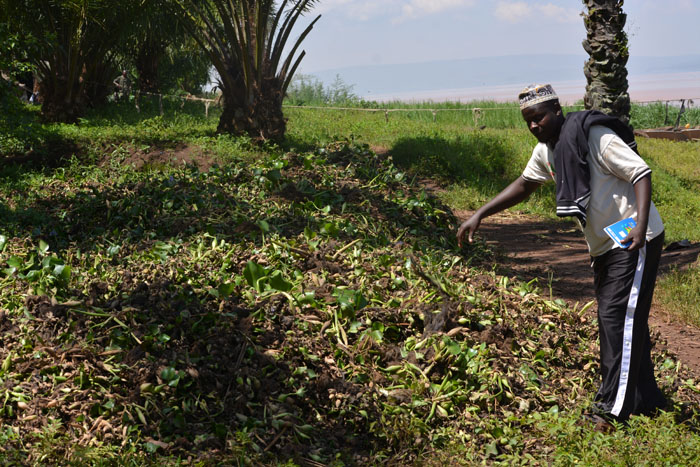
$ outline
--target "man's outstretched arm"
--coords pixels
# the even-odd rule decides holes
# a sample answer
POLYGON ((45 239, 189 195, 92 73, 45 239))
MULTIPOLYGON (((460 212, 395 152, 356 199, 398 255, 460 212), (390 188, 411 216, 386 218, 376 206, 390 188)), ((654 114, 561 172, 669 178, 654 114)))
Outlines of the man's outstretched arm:
POLYGON ((462 223, 458 230, 457 235, 458 246, 462 247, 465 235, 468 233, 468 243, 473 242, 473 235, 478 229, 482 220, 487 217, 501 211, 513 206, 527 199, 541 184, 526 180, 522 176, 519 177, 490 201, 481 207, 468 219, 462 223))

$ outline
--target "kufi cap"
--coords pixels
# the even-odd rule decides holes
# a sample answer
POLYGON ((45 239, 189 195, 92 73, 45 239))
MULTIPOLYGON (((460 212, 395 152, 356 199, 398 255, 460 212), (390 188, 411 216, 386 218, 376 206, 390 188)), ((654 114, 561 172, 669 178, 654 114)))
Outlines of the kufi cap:
POLYGON ((546 84, 542 85, 529 85, 519 93, 518 97, 521 111, 523 109, 546 101, 559 99, 557 95, 550 84, 546 84))

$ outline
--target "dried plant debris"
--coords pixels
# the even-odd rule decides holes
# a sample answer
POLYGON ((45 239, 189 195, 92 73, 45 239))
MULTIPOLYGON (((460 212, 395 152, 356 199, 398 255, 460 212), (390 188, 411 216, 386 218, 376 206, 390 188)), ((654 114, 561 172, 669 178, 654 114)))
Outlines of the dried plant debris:
MULTIPOLYGON (((305 466, 329 463, 412 462, 455 444, 465 445, 465 456, 504 458, 530 455, 540 460, 552 451, 550 441, 536 432, 536 421, 549 414, 588 406, 597 383, 596 323, 588 305, 572 305, 540 293, 537 283, 499 276, 482 267, 492 257, 483 243, 460 252, 455 246, 451 211, 408 180, 389 159, 363 147, 342 141, 308 154, 273 154, 256 168, 236 163, 202 172, 191 166, 158 171, 106 172, 102 181, 61 179, 24 207, 41 213, 44 220, 15 219, 14 234, 3 240, 4 275, 0 316, 3 458, 38 464, 45 445, 51 445, 57 463, 76 461, 92 446, 107 459, 121 451, 150 452, 191 462, 273 462, 286 459, 305 466), (25 226, 54 232, 39 242, 25 226)), ((656 364, 661 385, 675 404, 696 403, 700 389, 670 356, 658 354, 656 364)))

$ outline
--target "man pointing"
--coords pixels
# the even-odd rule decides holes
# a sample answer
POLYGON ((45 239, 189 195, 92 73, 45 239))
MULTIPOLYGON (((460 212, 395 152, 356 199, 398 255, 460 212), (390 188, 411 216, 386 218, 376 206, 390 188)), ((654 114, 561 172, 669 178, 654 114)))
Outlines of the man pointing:
POLYGON ((623 421, 633 414, 650 414, 667 404, 656 383, 650 354, 651 348, 648 326, 648 318, 664 237, 664 227, 658 212, 651 199, 651 170, 638 154, 631 129, 616 118, 594 111, 573 112, 564 116, 557 96, 550 85, 531 85, 519 94, 521 112, 530 132, 539 140, 521 176, 462 223, 457 232, 458 243, 461 247, 466 236, 470 243, 484 218, 522 202, 544 183, 556 182, 557 216, 576 216, 583 231, 591 255, 598 310, 602 382, 595 398, 593 415, 623 421), (605 227, 626 218, 633 218, 636 223, 619 247, 604 231, 605 227))

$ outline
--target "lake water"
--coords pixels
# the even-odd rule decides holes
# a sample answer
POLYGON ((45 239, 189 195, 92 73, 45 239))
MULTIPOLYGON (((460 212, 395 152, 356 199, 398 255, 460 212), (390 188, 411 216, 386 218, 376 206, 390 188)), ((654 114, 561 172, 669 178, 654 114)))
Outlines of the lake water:
MULTIPOLYGON (((630 98, 635 102, 664 101, 678 101, 682 99, 692 99, 700 104, 700 72, 687 72, 689 73, 655 74, 628 76, 630 98)), ((378 101, 400 100, 408 102, 415 101, 432 101, 436 102, 453 101, 467 102, 477 100, 490 100, 503 102, 508 101, 513 102, 522 87, 522 83, 509 85, 470 87, 472 88, 432 90, 376 95, 363 97, 378 101)), ((582 99, 585 92, 586 83, 584 78, 579 81, 564 81, 551 83, 563 103, 572 104, 582 99)))

